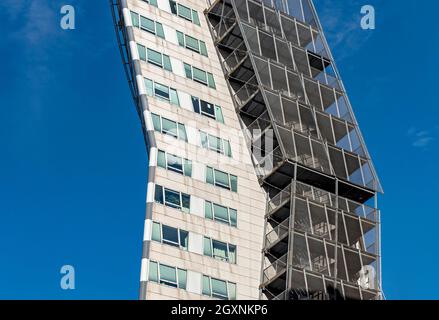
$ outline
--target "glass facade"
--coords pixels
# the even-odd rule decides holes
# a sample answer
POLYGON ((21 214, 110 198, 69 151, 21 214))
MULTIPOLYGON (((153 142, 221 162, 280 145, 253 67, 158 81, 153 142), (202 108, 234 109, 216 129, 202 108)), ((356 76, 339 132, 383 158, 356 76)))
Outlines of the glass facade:
POLYGON ((231 94, 245 130, 249 133, 248 145, 254 155, 253 160, 260 183, 268 195, 263 260, 261 299, 290 300, 315 299, 381 299, 379 227, 379 213, 374 202, 381 187, 354 116, 347 96, 326 42, 312 2, 308 0, 220 0, 213 4, 207 15, 231 94), (272 148, 267 148, 267 141, 271 141, 272 148))

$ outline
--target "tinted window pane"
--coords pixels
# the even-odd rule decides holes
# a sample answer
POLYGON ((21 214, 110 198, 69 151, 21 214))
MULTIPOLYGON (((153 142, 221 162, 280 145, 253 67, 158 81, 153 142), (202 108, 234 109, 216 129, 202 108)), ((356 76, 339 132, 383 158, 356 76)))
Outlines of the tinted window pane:
POLYGON ((229 175, 223 172, 215 170, 215 183, 220 186, 227 188, 229 188, 229 175))
POLYGON ((154 282, 158 282, 158 264, 155 262, 150 262, 149 267, 149 280, 154 282))
POLYGON ((163 118, 162 120, 163 132, 167 134, 169 134, 175 137, 177 137, 177 128, 176 123, 167 119, 163 118))
POLYGON ((212 203, 207 201, 205 201, 205 218, 209 219, 213 219, 212 207, 212 203))
POLYGON ((166 86, 162 85, 158 83, 155 84, 155 89, 154 91, 156 96, 164 99, 169 100, 170 96, 169 95, 169 88, 166 86))
POLYGON ((155 201, 162 204, 164 203, 163 194, 163 188, 161 186, 157 185, 156 184, 155 191, 155 201))
POLYGON ((174 156, 175 155, 168 154, 167 159, 168 165, 168 169, 172 171, 175 171, 182 174, 183 170, 182 158, 174 156))
POLYGON ((178 233, 178 229, 173 228, 165 225, 162 226, 163 241, 164 243, 175 246, 179 246, 178 233))
POLYGON ((211 278, 212 290, 212 295, 219 298, 226 298, 228 297, 227 292, 227 285, 225 281, 223 281, 211 278))
POLYGON ((176 287, 177 285, 176 272, 175 268, 170 267, 165 265, 160 265, 160 283, 166 284, 171 286, 176 287))
POLYGON ((217 219, 223 222, 229 223, 228 210, 227 208, 216 204, 212 205, 214 206, 215 219, 217 219))
POLYGON ((201 101, 201 112, 206 115, 210 117, 215 119, 215 109, 214 105, 206 102, 202 100, 201 101))
POLYGON ((166 204, 172 207, 176 208, 180 208, 180 194, 174 191, 167 189, 165 189, 165 200, 166 204))

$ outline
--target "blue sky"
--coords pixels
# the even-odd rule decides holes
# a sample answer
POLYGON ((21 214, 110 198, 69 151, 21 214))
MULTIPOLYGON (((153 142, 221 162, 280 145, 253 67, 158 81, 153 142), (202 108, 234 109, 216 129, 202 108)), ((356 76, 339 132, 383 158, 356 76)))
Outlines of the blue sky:
MULTIPOLYGON (((108 1, 67 1, 76 8, 76 30, 64 31, 59 27, 61 2, 44 0, 3 0, 0 4, 0 27, 4 35, 0 47, 3 64, 1 74, 0 141, 2 148, 0 160, 0 209, 2 220, 0 224, 0 298, 91 299, 137 299, 146 187, 147 159, 139 124, 124 75, 114 35, 108 1), (61 265, 72 264, 76 270, 76 290, 63 292, 59 285, 61 265)), ((439 120, 436 95, 439 48, 439 26, 434 22, 439 3, 429 0, 428 11, 416 1, 357 1, 315 0, 331 46, 363 133, 386 193, 379 201, 382 210, 383 276, 385 293, 388 299, 439 298, 436 268, 439 262, 436 236, 439 219, 435 205, 439 191, 437 171, 439 120), (360 9, 366 3, 376 7, 377 21, 376 31, 360 30, 360 9)))

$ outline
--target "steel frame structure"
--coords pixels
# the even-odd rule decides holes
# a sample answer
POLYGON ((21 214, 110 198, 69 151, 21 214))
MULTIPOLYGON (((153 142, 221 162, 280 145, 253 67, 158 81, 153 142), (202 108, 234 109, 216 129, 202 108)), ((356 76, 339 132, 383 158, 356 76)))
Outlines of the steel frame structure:
POLYGON ((288 300, 305 299, 381 299, 380 213, 377 207, 377 195, 382 189, 360 131, 311 0, 286 0, 282 1, 260 0, 216 0, 205 12, 229 88, 253 157, 254 165, 261 185, 267 192, 267 207, 260 292, 260 299, 288 300))

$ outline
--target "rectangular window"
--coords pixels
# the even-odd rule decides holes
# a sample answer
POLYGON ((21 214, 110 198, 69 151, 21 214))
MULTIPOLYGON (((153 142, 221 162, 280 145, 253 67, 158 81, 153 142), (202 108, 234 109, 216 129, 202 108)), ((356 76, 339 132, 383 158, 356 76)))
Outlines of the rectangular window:
POLYGON ((165 69, 172 72, 172 67, 169 56, 148 48, 147 51, 147 61, 152 64, 165 69))
POLYGON ((177 271, 178 279, 178 287, 181 289, 186 289, 187 279, 187 271, 183 269, 179 269, 178 267, 177 271))
POLYGON ((187 231, 160 224, 161 223, 153 222, 152 233, 152 240, 154 241, 173 246, 178 247, 183 250, 188 250, 188 237, 189 233, 187 231))
POLYGON ((200 26, 200 20, 198 14, 198 12, 194 10, 192 10, 192 22, 197 25, 200 26))
POLYGON ((179 45, 197 53, 198 53, 207 57, 208 56, 207 51, 206 43, 193 37, 185 34, 179 31, 175 31, 177 32, 177 37, 179 45))
POLYGON ((172 208, 178 209, 186 213, 190 213, 190 195, 180 192, 176 191, 156 185, 155 190, 155 202, 159 203, 172 208))
POLYGON ((138 28, 139 26, 139 15, 135 12, 131 11, 131 18, 133 26, 138 28))
POLYGON ((178 287, 176 271, 176 268, 172 267, 163 264, 159 264, 159 282, 160 284, 164 284, 173 287, 178 287))
POLYGON ((235 176, 213 168, 208 166, 206 168, 206 183, 207 183, 235 192, 237 192, 237 177, 235 176))
POLYGON ((236 300, 236 284, 229 282, 209 277, 210 276, 203 276, 203 283, 202 294, 212 297, 221 299, 236 300))
POLYGON ((162 133, 173 136, 173 137, 178 138, 177 125, 178 124, 174 121, 164 118, 162 118, 162 133))
POLYGON ((140 16, 140 27, 141 29, 151 33, 154 34, 156 33, 155 28, 155 24, 154 20, 152 20, 143 16, 140 16))
POLYGON ((172 105, 180 106, 180 103, 177 90, 174 89, 159 83, 146 78, 144 78, 147 94, 149 96, 156 97, 160 99, 169 101, 172 105))
POLYGON ((165 205, 166 205, 170 207, 180 209, 181 207, 181 195, 180 193, 170 189, 164 188, 164 193, 165 205))
POLYGON ((212 74, 198 68, 192 66, 184 62, 184 66, 186 77, 201 84, 205 85, 211 88, 216 89, 214 78, 212 74))
POLYGON ((200 53, 199 42, 198 40, 190 36, 186 35, 185 37, 186 43, 186 48, 187 48, 198 53, 200 53))
POLYGON ((156 35, 161 38, 164 39, 165 39, 165 35, 163 25, 161 23, 157 22, 155 22, 156 28, 156 35))
POLYGON ((180 246, 179 241, 179 233, 178 229, 174 228, 164 225, 162 225, 162 232, 163 236, 162 240, 164 244, 168 244, 169 245, 178 247, 180 246))
POLYGON ((146 61, 146 49, 143 45, 137 44, 138 51, 140 60, 146 61))
POLYGON ((194 67, 192 67, 193 79, 194 81, 207 85, 207 73, 204 71, 198 68, 194 67))
POLYGON ((154 95, 157 97, 167 100, 171 99, 170 98, 169 87, 162 85, 158 83, 155 83, 154 91, 154 95))
POLYGON ((154 96, 154 82, 152 80, 145 78, 144 77, 144 81, 148 97, 149 96, 154 96))
POLYGON ((212 150, 225 155, 229 157, 232 157, 230 142, 227 140, 218 138, 218 137, 208 134, 202 131, 200 131, 201 146, 204 148, 212 150))
POLYGON ((221 107, 205 101, 198 98, 194 96, 192 96, 192 101, 193 111, 197 113, 216 120, 221 123, 224 123, 224 120, 221 107))
POLYGON ((199 43, 200 41, 200 53, 205 56, 208 57, 207 47, 206 46, 205 42, 204 42, 200 40, 199 43))
POLYGON ((187 7, 180 4, 177 5, 178 15, 181 17, 190 21, 192 21, 192 14, 191 9, 187 7))
POLYGON ((209 256, 222 261, 227 262, 234 264, 236 263, 236 246, 223 242, 206 237, 205 236, 203 241, 204 247, 203 251, 205 256, 209 256))
POLYGON ((157 160, 158 166, 171 171, 185 175, 190 177, 192 173, 192 163, 190 160, 167 153, 165 151, 159 150, 158 153, 158 158, 157 160))
POLYGON ((160 281, 159 280, 158 269, 158 263, 156 262, 150 261, 149 266, 149 278, 148 276, 149 281, 156 282, 160 281))
POLYGON ((217 298, 224 299, 228 299, 227 282, 225 281, 220 280, 212 278, 211 277, 212 296, 217 298))
POLYGON ((164 29, 162 24, 146 17, 140 15, 135 12, 131 11, 131 17, 133 26, 140 29, 153 34, 163 39, 165 39, 164 29))
POLYGON ((160 117, 159 115, 153 114, 152 115, 153 124, 154 126, 154 130, 163 134, 169 135, 174 137, 180 140, 186 141, 187 143, 187 136, 184 124, 178 123, 174 121, 164 118, 160 117))
POLYGON ((157 0, 141 0, 153 6, 158 7, 158 5, 157 0))
POLYGON ((152 226, 152 235, 151 239, 154 241, 162 243, 161 232, 161 225, 158 223, 154 222, 152 226))
POLYGON ((213 74, 209 73, 207 73, 207 77, 208 85, 210 88, 216 89, 216 87, 214 79, 213 74))
POLYGON ((177 4, 177 2, 173 0, 169 0, 171 11, 174 15, 177 15, 199 26, 200 26, 200 21, 199 19, 198 12, 180 4, 177 4))
POLYGON ((234 209, 223 206, 207 201, 205 201, 205 218, 227 224, 236 227, 237 225, 237 211, 234 209))

